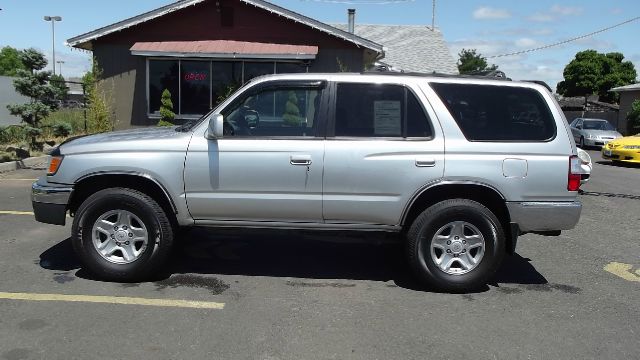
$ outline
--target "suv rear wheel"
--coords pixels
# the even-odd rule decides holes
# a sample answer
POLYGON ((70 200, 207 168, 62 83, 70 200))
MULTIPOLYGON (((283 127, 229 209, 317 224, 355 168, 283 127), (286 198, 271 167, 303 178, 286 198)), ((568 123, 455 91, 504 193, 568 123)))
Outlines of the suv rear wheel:
POLYGON ((495 273, 503 258, 505 251, 505 236, 500 222, 490 210, 478 202, 465 199, 453 199, 440 202, 424 210, 414 221, 407 234, 407 248, 409 263, 421 281, 440 290, 456 292, 476 289, 484 284, 495 273))
POLYGON ((112 281, 138 281, 147 279, 160 268, 169 255, 173 240, 173 234, 170 222, 160 205, 151 197, 141 192, 125 188, 111 188, 99 191, 87 198, 77 210, 72 229, 72 244, 85 268, 101 279, 112 281))

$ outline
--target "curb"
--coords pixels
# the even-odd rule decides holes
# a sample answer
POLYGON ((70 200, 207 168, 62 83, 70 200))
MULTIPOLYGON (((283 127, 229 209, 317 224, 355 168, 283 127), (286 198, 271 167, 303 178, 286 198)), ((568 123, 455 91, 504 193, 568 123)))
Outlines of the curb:
POLYGON ((27 158, 22 160, 3 163, 0 163, 0 173, 11 171, 14 171, 19 169, 30 168, 47 162, 49 157, 48 154, 44 156, 35 157, 27 158))

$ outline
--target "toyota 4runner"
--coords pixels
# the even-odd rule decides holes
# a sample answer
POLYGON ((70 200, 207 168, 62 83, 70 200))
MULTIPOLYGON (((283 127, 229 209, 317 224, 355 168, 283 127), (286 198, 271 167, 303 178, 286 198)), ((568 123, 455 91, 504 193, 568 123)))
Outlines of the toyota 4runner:
POLYGON ((396 232, 406 248, 407 261, 419 279, 439 289, 458 292, 483 285, 499 266, 505 254, 514 252, 518 235, 533 232, 556 235, 577 225, 582 207, 577 197, 583 171, 569 126, 556 101, 545 87, 533 83, 458 77, 399 74, 290 74, 255 78, 204 117, 178 127, 136 129, 83 137, 64 143, 52 154, 48 174, 33 184, 32 199, 36 221, 64 225, 67 212, 73 217, 72 244, 86 269, 107 280, 138 281, 158 272, 169 254, 178 228, 191 226, 396 232))

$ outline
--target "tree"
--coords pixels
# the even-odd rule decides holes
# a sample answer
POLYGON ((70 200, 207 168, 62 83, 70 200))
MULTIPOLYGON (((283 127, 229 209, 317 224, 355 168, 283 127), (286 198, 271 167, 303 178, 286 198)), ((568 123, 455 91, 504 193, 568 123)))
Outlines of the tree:
POLYGON ((490 71, 497 70, 499 66, 493 64, 489 67, 485 57, 478 53, 477 53, 476 49, 464 49, 458 54, 459 58, 457 63, 458 69, 460 74, 470 74, 485 71, 490 71))
POLYGON ((162 94, 161 98, 160 115, 161 116, 160 123, 165 123, 172 124, 175 118, 175 114, 173 111, 173 105, 170 91, 167 89, 165 89, 162 94))
POLYGON ((627 115, 626 120, 627 118, 627 134, 629 135, 640 134, 640 100, 635 100, 632 104, 632 109, 627 115))
POLYGON ((289 91, 288 99, 285 105, 285 111, 283 115, 283 120, 286 125, 293 126, 299 126, 302 121, 302 119, 298 105, 298 102, 296 94, 294 91, 289 91))
POLYGON ((611 102, 617 102, 619 97, 617 93, 609 92, 610 88, 627 85, 634 83, 637 75, 635 68, 632 62, 628 61, 623 61, 624 57, 623 54, 615 52, 605 54, 599 53, 595 50, 587 50, 576 53, 575 58, 564 68, 564 80, 558 83, 557 90, 558 93, 565 96, 586 96, 598 93, 600 101, 611 102))
POLYGON ((58 74, 50 76, 50 82, 54 90, 54 95, 57 100, 64 100, 68 97, 68 93, 69 89, 67 85, 63 76, 58 74))
POLYGON ((22 63, 26 69, 18 69, 16 72, 17 77, 14 81, 14 86, 17 92, 31 99, 29 103, 8 105, 7 107, 11 114, 20 117, 23 123, 29 125, 25 128, 25 132, 29 134, 31 140, 30 145, 31 149, 41 148, 36 139, 40 132, 40 122, 51 113, 51 111, 57 108, 56 97, 56 92, 50 81, 51 73, 48 71, 40 71, 47 65, 47 61, 43 54, 35 49, 27 49, 20 52, 19 56, 22 63))
POLYGON ((111 117, 111 101, 100 80, 102 76, 102 71, 96 59, 94 57, 91 71, 86 73, 82 78, 83 86, 85 90, 86 96, 88 115, 88 122, 90 127, 89 132, 94 133, 106 132, 114 130, 115 124, 111 117))
POLYGON ((9 46, 4 46, 0 51, 0 76, 16 76, 19 69, 26 70, 20 58, 20 51, 14 48, 9 46))

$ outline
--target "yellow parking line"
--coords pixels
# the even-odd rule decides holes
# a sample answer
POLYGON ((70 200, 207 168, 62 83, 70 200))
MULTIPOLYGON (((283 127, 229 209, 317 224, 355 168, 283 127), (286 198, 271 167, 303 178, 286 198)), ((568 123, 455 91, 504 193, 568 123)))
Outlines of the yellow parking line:
POLYGON ((79 295, 48 294, 28 293, 14 293, 0 292, 0 299, 34 301, 48 301, 71 302, 101 303, 114 304, 136 305, 145 306, 168 307, 207 309, 215 309, 220 310, 224 309, 225 303, 196 301, 182 300, 157 299, 126 297, 101 296, 79 295))
POLYGON ((29 215, 34 216, 34 214, 33 212, 23 211, 6 211, 0 210, 0 214, 9 215, 29 215))
POLYGON ((640 270, 637 270, 635 274, 631 271, 633 267, 632 265, 628 264, 615 262, 611 262, 604 267, 604 270, 613 274, 619 277, 628 281, 636 282, 640 282, 640 270))

